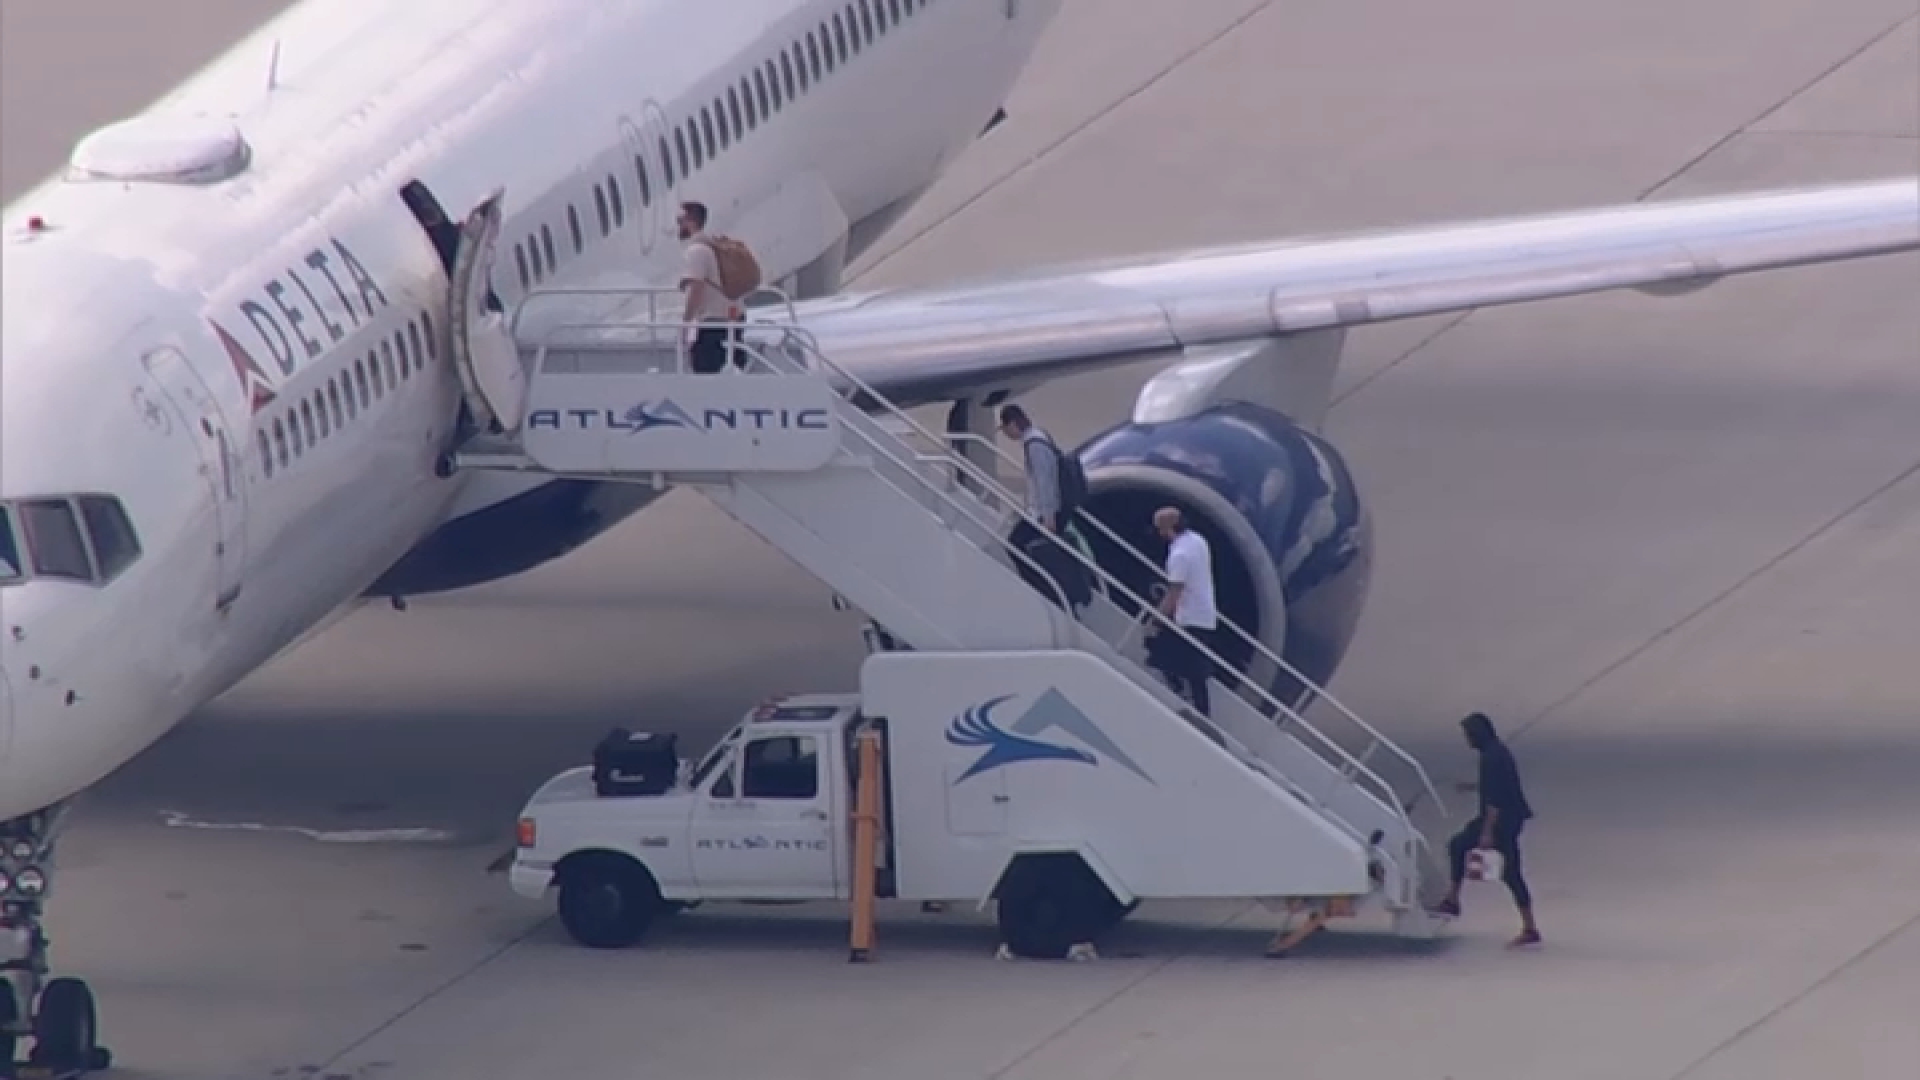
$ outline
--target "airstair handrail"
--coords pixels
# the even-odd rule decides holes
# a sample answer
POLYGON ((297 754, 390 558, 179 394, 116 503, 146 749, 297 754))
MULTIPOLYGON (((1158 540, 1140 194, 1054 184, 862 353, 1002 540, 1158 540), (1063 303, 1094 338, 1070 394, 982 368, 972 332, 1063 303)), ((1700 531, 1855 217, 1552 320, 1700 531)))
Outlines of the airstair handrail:
MULTIPOLYGON (((1416 805, 1422 796, 1430 799, 1443 820, 1448 816, 1442 799, 1423 766, 1412 756, 1346 705, 1325 686, 1310 678, 1255 636, 1222 615, 1217 621, 1258 656, 1270 662, 1278 671, 1307 689, 1309 700, 1297 707, 1302 713, 1316 700, 1326 702, 1369 739, 1370 745, 1362 755, 1362 760, 1377 747, 1381 747, 1409 768, 1422 789, 1408 806, 1416 805)), ((1162 585, 1170 584, 1163 567, 1153 561, 1098 517, 1076 509, 1070 516, 1072 523, 1089 525, 1115 547, 1129 556, 1154 575, 1162 585)), ((986 447, 1009 467, 1023 471, 1026 466, 990 438, 970 431, 946 434, 949 440, 973 442, 986 447)))
MULTIPOLYGON (((1216 672, 1244 687, 1273 710, 1291 720, 1294 728, 1320 745, 1346 779, 1372 788, 1389 813, 1403 825, 1416 847, 1424 847, 1424 839, 1414 827, 1396 789, 1357 756, 1306 720, 1298 711, 1224 659, 1210 647, 1157 609, 1072 544, 1059 545, 1112 592, 1117 591, 1131 600, 1162 628, 1186 641, 1212 664, 1216 672)), ((743 321, 732 325, 741 332, 734 346, 772 370, 758 343, 748 343, 745 332, 754 326, 776 330, 781 340, 773 345, 797 345, 809 359, 847 382, 877 408, 911 428, 931 445, 940 446, 940 439, 869 384, 828 357, 810 330, 797 322, 743 321)), ((517 305, 512 324, 517 329, 528 303, 537 297, 567 294, 644 296, 649 299, 675 291, 664 287, 616 286, 579 286, 530 293, 517 305)), ((1022 500, 993 477, 960 455, 947 451, 948 462, 1012 508, 1017 518, 1044 529, 1021 509, 1022 500)), ((975 517, 965 503, 930 482, 921 470, 899 459, 892 450, 857 428, 847 428, 856 432, 864 444, 901 466, 931 494, 970 519, 975 517)), ((687 330, 701 324, 655 317, 647 319, 645 329, 675 331, 676 354, 687 330)), ((999 544, 1058 588, 1060 584, 1003 536, 996 525, 987 527, 999 544)), ((1374 732, 1376 740, 1407 760, 1425 780, 1424 769, 1391 742, 1374 732)), ((609 323, 584 329, 631 329, 631 325, 609 323)), ((1257 642, 1251 642, 1288 670, 1285 663, 1257 642)))
MULTIPOLYGON (((1397 790, 1361 759, 1307 721, 1299 712, 1218 655, 1213 649, 1162 613, 1072 544, 1059 545, 1105 586, 1110 595, 1116 590, 1147 612, 1159 625, 1191 644, 1222 673, 1244 686, 1320 744, 1341 764, 1336 765, 1347 779, 1373 787, 1391 813, 1402 821, 1410 835, 1417 835, 1397 790)), ((810 357, 826 369, 844 379, 881 410, 900 421, 934 445, 940 444, 937 437, 869 384, 828 357, 804 326, 780 326, 783 335, 800 342, 810 357)), ((1045 528, 1025 512, 1020 499, 997 480, 961 456, 947 452, 948 461, 1013 509, 1014 515, 1043 532, 1045 528)), ((1377 740, 1405 757, 1404 751, 1376 734, 1377 740)))

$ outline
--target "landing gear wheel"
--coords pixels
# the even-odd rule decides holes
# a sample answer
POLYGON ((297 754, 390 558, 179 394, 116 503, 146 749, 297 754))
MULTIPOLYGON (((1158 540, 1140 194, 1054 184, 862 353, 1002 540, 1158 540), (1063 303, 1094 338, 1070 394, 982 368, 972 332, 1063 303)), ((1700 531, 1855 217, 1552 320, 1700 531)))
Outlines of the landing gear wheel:
POLYGON ((48 982, 42 993, 34 1023, 35 1047, 28 1063, 50 1070, 56 1075, 74 1075, 109 1068, 111 1055, 98 1044, 97 1010, 92 992, 84 981, 71 978, 57 978, 48 982))
POLYGON ((20 1010, 9 984, 0 981, 0 1080, 14 1080, 16 1063, 17 1037, 13 1029, 20 1016, 20 1010))
POLYGON ((1014 956, 1032 959, 1063 959, 1075 945, 1095 942, 1124 918, 1128 909, 1118 903, 1102 881, 1076 856, 1017 860, 1001 883, 997 906, 997 920, 1003 942, 1014 956))
POLYGON ((583 946, 606 949, 623 948, 637 943, 667 906, 649 872, 641 865, 623 856, 590 856, 567 866, 561 875, 558 908, 560 920, 572 938, 583 946))

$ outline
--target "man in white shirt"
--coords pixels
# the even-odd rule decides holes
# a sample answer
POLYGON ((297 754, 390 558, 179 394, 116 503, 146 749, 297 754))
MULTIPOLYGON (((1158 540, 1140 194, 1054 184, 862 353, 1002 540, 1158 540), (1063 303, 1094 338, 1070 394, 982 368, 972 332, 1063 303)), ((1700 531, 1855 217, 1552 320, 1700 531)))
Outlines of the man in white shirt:
MULTIPOLYGON (((1218 615, 1215 603, 1210 547, 1204 537, 1187 527, 1180 509, 1165 506, 1154 513, 1153 522, 1157 532, 1169 542, 1165 572, 1170 584, 1159 606, 1160 612, 1213 652, 1217 652, 1216 635, 1218 615)), ((1160 647, 1164 671, 1202 714, 1209 714, 1210 704, 1207 684, 1214 666, 1209 657, 1179 635, 1167 633, 1160 647)))
POLYGON ((690 200, 682 204, 678 224, 679 234, 685 245, 680 287, 687 295, 682 322, 700 325, 689 351, 690 366, 695 373, 710 374, 722 370, 726 363, 730 328, 726 325, 736 317, 732 304, 722 289, 719 262, 712 245, 705 240, 704 231, 708 217, 707 206, 690 200))

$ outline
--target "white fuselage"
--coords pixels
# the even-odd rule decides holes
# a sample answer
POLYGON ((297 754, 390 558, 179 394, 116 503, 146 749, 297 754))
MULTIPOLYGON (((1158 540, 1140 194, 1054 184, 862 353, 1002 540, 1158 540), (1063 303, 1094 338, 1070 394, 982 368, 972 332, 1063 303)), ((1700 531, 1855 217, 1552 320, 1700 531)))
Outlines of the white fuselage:
POLYGON ((155 112, 230 118, 251 150, 244 170, 213 183, 52 179, 6 211, 0 487, 26 576, 0 585, 0 821, 54 803, 94 783, 346 605, 445 521, 515 492, 495 477, 435 474, 461 403, 461 385, 439 342, 448 318, 447 271, 399 191, 417 178, 456 222, 492 189, 505 189, 505 220, 492 282, 509 311, 526 290, 614 277, 670 285, 678 273, 677 202, 705 201, 719 230, 745 224, 772 282, 843 254, 847 226, 890 213, 925 190, 1001 105, 1059 0, 554 0, 505 6, 484 0, 308 0, 242 43, 155 107, 155 112), (117 556, 105 510, 81 496, 116 497, 137 535, 138 558, 117 556), (61 526, 66 513, 94 526, 91 543, 61 526), (65 536, 69 577, 53 574, 65 536))

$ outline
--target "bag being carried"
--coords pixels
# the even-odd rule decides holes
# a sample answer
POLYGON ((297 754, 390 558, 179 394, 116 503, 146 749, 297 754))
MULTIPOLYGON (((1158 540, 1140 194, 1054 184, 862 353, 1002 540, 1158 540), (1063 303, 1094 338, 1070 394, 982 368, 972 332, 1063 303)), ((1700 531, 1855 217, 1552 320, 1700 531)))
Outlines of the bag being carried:
POLYGON ((711 235, 704 239, 713 252, 720 277, 719 287, 729 301, 737 302, 762 285, 761 268, 749 247, 739 240, 724 235, 711 235))
POLYGON ((1483 848, 1475 848, 1468 853, 1466 865, 1467 877, 1471 880, 1486 882, 1496 882, 1501 880, 1504 872, 1504 857, 1497 849, 1483 848))
POLYGON ((1088 492, 1087 478, 1082 464, 1077 455, 1064 450, 1048 435, 1042 433, 1040 437, 1052 451, 1056 462, 1056 483, 1060 506, 1060 516, 1064 524, 1084 505, 1088 492))

